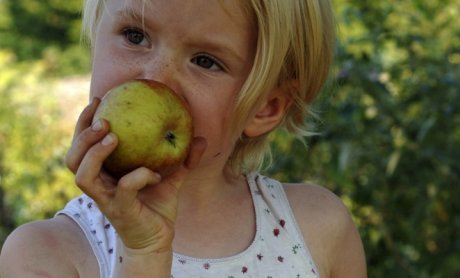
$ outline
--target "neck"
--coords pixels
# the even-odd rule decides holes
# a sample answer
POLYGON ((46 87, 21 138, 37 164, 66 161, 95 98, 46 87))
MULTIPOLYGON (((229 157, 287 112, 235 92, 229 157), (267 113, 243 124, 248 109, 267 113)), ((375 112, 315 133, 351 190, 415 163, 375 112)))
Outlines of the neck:
POLYGON ((209 169, 194 169, 190 174, 183 186, 180 195, 179 204, 183 207, 187 207, 192 206, 196 209, 201 208, 205 209, 211 206, 215 203, 218 202, 247 190, 247 185, 245 176, 241 174, 239 175, 234 174, 227 166, 219 171, 213 171, 209 169))
POLYGON ((176 252, 196 257, 217 258, 236 254, 248 247, 254 238, 255 232, 255 214, 252 201, 252 197, 246 179, 242 174, 238 176, 221 174, 222 175, 208 175, 195 180, 192 176, 184 186, 180 196, 176 224, 175 237, 173 247, 176 252), (233 227, 241 227, 236 231, 233 227))

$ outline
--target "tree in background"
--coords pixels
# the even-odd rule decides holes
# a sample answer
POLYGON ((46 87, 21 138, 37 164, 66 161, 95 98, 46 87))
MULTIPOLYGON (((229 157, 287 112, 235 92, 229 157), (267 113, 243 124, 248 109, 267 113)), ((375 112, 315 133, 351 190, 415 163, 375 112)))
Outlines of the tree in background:
POLYGON ((460 3, 456 1, 340 1, 335 1, 339 20, 339 45, 335 75, 325 94, 316 107, 321 119, 318 128, 323 135, 309 139, 306 156, 298 159, 288 156, 280 159, 277 151, 302 152, 302 144, 289 141, 283 133, 276 135, 274 143, 276 161, 269 172, 283 179, 311 180, 327 186, 337 193, 351 210, 363 238, 368 259, 369 277, 460 277, 460 180, 460 95, 460 3))
POLYGON ((80 39, 80 29, 81 23, 80 18, 81 0, 75 0, 57 1, 49 0, 8 0, 2 2, 3 8, 0 29, 1 38, 0 47, 14 49, 17 57, 21 60, 41 57, 44 49, 54 46, 58 47, 62 49, 78 43, 80 39))
POLYGON ((54 85, 52 80, 46 79, 45 63, 39 62, 20 64, 14 63, 14 55, 8 52, 0 51, 0 116, 0 243, 15 226, 28 221, 52 217, 56 211, 60 208, 72 197, 78 193, 78 189, 74 185, 72 173, 66 169, 63 159, 71 140, 73 125, 70 121, 64 122, 64 115, 60 102, 62 92, 53 91, 54 85))
MULTIPOLYGON (((413 0, 401 1, 333 0, 339 23, 339 42, 334 73, 324 93, 314 107, 319 117, 316 130, 322 134, 307 140, 308 149, 282 132, 275 133, 272 146, 276 159, 266 173, 283 180, 312 181, 328 187, 338 194, 349 208, 361 232, 368 260, 369 277, 460 277, 460 203, 456 200, 460 193, 460 166, 456 161, 460 155, 460 45, 460 0, 413 0)), ((72 196, 78 193, 70 174, 63 165, 62 158, 70 142, 71 122, 61 123, 62 111, 56 108, 61 97, 50 90, 56 77, 89 71, 88 50, 79 46, 80 0, 0 0, 0 145, 0 243, 13 227, 23 222, 50 216, 72 196)))
POLYGON ((20 61, 42 59, 46 62, 46 71, 48 75, 57 75, 61 76, 70 74, 88 72, 90 64, 86 49, 80 47, 81 11, 82 0, 0 0, 0 49, 8 49, 15 54, 16 60, 20 61))
POLYGON ((70 142, 70 134, 73 129, 73 122, 62 123, 63 115, 59 100, 64 92, 57 93, 52 91, 56 76, 66 76, 70 74, 89 73, 89 51, 80 45, 80 18, 81 0, 0 0, 0 156, 0 243, 15 226, 24 222, 51 216, 71 197, 77 194, 78 190, 73 185, 73 177, 63 164, 63 157, 70 142))

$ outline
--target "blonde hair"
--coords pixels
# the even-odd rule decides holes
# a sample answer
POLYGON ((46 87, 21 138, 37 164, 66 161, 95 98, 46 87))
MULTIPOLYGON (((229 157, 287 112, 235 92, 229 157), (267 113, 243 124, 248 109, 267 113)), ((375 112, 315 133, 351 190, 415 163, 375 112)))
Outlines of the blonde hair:
MULTIPOLYGON (((253 109, 264 100, 274 87, 294 83, 289 92, 293 102, 286 114, 280 126, 299 138, 310 135, 307 120, 311 113, 310 105, 319 93, 328 76, 335 46, 335 27, 331 5, 329 0, 243 0, 242 3, 256 28, 258 36, 256 54, 252 69, 236 100, 233 127, 238 128, 242 126, 253 109)), ((267 134, 255 138, 241 137, 237 143, 229 162, 235 173, 245 173, 257 169, 262 165, 265 155, 270 152, 267 143, 267 134)), ((86 0, 84 5, 82 30, 89 40, 90 45, 95 42, 97 26, 100 20, 105 0, 86 0)))
MULTIPOLYGON (((237 100, 235 115, 248 115, 252 108, 263 100, 271 91, 274 86, 280 86, 292 84, 295 80, 295 85, 289 87, 289 92, 293 102, 279 127, 284 128, 289 132, 299 138, 311 135, 307 119, 312 113, 310 105, 319 93, 328 77, 335 47, 335 26, 331 4, 328 0, 247 0, 246 5, 250 5, 250 9, 253 15, 258 33, 256 56, 252 70, 237 100)), ((231 161, 232 168, 239 172, 247 172, 260 168, 266 155, 270 153, 267 143, 267 134, 254 138, 241 137, 235 148, 231 161)), ((235 122, 235 126, 242 125, 247 118, 241 118, 235 122)))

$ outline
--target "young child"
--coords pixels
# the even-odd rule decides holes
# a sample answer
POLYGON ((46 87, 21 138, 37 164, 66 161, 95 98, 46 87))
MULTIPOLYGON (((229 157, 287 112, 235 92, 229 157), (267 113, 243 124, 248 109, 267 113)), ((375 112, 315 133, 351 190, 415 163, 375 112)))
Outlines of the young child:
POLYGON ((309 112, 308 107, 317 95, 327 77, 334 45, 334 26, 330 4, 327 0, 198 0, 189 1, 168 0, 86 0, 84 14, 84 27, 92 45, 93 71, 89 104, 78 119, 74 139, 66 159, 69 169, 75 173, 76 183, 85 194, 73 200, 52 219, 23 225, 10 235, 3 248, 0 263, 0 277, 256 277, 366 277, 363 247, 358 234, 347 211, 338 198, 324 188, 308 184, 282 184, 256 172, 264 154, 267 135, 280 125, 298 136, 306 134, 305 119, 309 112), (107 174, 101 164, 117 145, 117 137, 109 131, 109 122, 102 121, 90 123, 100 100, 109 89, 126 81, 139 78, 152 79, 166 84, 186 99, 193 117, 195 137, 187 160, 177 172, 167 177, 161 177, 147 168, 139 168, 117 180, 107 174))

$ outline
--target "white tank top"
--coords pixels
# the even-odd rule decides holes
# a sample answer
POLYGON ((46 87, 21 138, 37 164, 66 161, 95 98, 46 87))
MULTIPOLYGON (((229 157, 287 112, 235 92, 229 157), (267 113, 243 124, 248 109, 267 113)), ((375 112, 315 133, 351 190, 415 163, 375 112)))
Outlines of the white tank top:
MULTIPOLYGON (((256 233, 253 241, 247 249, 237 255, 216 259, 195 258, 179 254, 174 252, 171 278, 219 277, 226 278, 242 277, 247 278, 296 278, 319 277, 318 271, 315 265, 308 248, 304 241, 287 200, 283 187, 279 182, 256 173, 247 174, 247 179, 254 204, 256 219, 256 233)), ((97 207, 93 200, 85 194, 70 201, 65 208, 57 213, 66 215, 72 219, 81 227, 87 238, 98 261, 101 278, 111 277, 117 263, 122 263, 123 259, 117 252, 117 235, 114 229, 97 207)))

